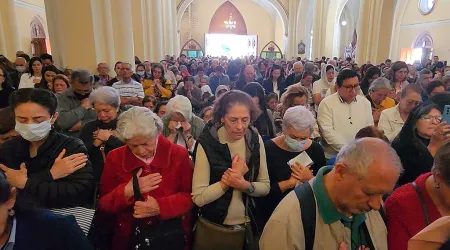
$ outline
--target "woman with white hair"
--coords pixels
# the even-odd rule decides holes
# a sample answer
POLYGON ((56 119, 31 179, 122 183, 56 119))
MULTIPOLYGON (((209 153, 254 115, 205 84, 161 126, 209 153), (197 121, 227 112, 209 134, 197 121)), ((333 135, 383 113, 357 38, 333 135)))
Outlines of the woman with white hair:
POLYGON ((189 239, 189 212, 192 207, 191 193, 192 175, 193 169, 187 151, 183 148, 172 143, 161 135, 163 127, 161 119, 151 111, 143 107, 133 107, 122 114, 117 122, 116 135, 127 145, 110 152, 106 159, 105 166, 100 185, 100 197, 97 210, 104 215, 113 215, 115 219, 112 250, 133 249, 139 243, 152 245, 152 249, 165 249, 182 250, 187 244, 185 239, 189 239), (138 242, 143 235, 139 236, 140 232, 152 232, 145 235, 147 242, 138 242), (135 224, 140 222, 140 231, 131 232, 135 224))
POLYGON ((311 112, 305 106, 294 106, 286 110, 283 117, 282 134, 265 143, 267 163, 271 189, 268 195, 257 200, 258 211, 258 222, 263 228, 280 201, 292 190, 294 189, 297 184, 309 181, 320 168, 326 165, 326 161, 323 149, 320 144, 310 139, 313 132, 316 120, 311 112))
POLYGON ((162 117, 163 125, 163 134, 168 140, 185 148, 190 152, 192 152, 194 148, 195 142, 199 137, 203 129, 204 124, 202 119, 193 114, 192 109, 191 103, 187 97, 181 95, 177 95, 168 102, 167 107, 167 111, 166 116, 162 117))
POLYGON ((89 99, 97 115, 97 119, 84 125, 80 133, 80 139, 84 142, 89 154, 89 158, 93 164, 94 176, 96 183, 100 182, 101 175, 103 171, 104 161, 106 156, 110 151, 123 145, 123 142, 118 139, 115 134, 117 123, 118 113, 120 105, 120 95, 118 90, 114 88, 105 86, 96 89, 90 94, 89 99))
POLYGON ((365 96, 371 103, 373 117, 375 125, 377 125, 381 115, 381 112, 386 109, 394 107, 396 104, 394 100, 388 97, 393 88, 390 81, 384 77, 379 77, 372 82, 369 88, 368 95, 365 96))

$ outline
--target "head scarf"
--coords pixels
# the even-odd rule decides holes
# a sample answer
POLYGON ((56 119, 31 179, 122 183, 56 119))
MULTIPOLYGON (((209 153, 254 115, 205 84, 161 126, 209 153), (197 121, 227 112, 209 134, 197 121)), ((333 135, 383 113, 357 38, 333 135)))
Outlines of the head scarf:
POLYGON ((167 113, 169 116, 173 113, 179 112, 188 122, 191 121, 193 115, 192 112, 192 105, 190 101, 187 97, 180 95, 178 95, 171 99, 170 99, 167 105, 167 113))

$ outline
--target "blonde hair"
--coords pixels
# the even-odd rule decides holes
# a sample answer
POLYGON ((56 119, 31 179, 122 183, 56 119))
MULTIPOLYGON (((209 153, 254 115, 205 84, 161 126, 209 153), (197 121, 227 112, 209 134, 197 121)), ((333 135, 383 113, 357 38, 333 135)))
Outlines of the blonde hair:
POLYGON ((281 104, 281 117, 283 117, 287 109, 293 106, 294 99, 297 97, 301 97, 306 96, 306 100, 310 99, 309 98, 309 93, 308 89, 303 86, 299 84, 295 84, 288 87, 285 93, 283 93, 280 100, 281 104))

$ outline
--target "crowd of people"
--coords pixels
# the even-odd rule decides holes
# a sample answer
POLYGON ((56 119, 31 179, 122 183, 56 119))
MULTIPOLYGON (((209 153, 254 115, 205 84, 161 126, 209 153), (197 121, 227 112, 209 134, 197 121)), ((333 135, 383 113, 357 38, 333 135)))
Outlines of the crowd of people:
POLYGON ((50 54, 32 58, 19 51, 14 62, 0 55, 0 248, 5 249, 135 249, 212 250, 339 249, 366 250, 449 249, 450 223, 450 117, 445 105, 450 105, 450 68, 435 55, 432 61, 410 64, 388 60, 378 65, 357 65, 352 58, 328 58, 279 60, 250 57, 237 59, 201 57, 193 58, 167 56, 159 62, 140 61, 115 63, 112 77, 108 63, 98 63, 96 76, 86 69, 57 69, 50 54), (84 234, 73 217, 55 214, 51 210, 79 207, 94 209, 95 215, 88 234, 84 234))

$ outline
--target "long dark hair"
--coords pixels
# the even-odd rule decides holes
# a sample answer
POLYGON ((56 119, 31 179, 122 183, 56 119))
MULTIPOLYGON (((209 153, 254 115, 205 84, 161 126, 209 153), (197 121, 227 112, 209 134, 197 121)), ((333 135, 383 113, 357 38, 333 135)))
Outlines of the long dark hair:
POLYGON ((48 83, 45 78, 45 73, 49 71, 52 72, 53 72, 57 75, 61 73, 62 72, 53 65, 48 65, 50 66, 43 67, 42 72, 42 78, 40 83, 36 84, 35 83, 35 87, 40 88, 47 89, 51 90, 48 87, 48 83))
MULTIPOLYGON (((381 76, 381 71, 378 67, 374 66, 372 66, 367 69, 363 79, 360 85, 363 90, 363 91, 367 92, 370 85, 369 80, 370 79, 375 75, 381 76)), ((363 93, 366 94, 368 93, 363 93)))
POLYGON ((154 80, 153 71, 157 68, 161 69, 161 79, 160 79, 162 86, 165 86, 166 81, 165 76, 165 71, 163 65, 159 63, 155 63, 157 64, 152 65, 151 70, 152 74, 150 78, 152 80, 154 80))
MULTIPOLYGON (((33 77, 35 72, 34 71, 32 65, 33 67, 34 62, 39 61, 42 65, 43 63, 41 59, 42 58, 36 57, 32 57, 29 62, 28 69, 30 76, 30 78, 33 77)), ((41 77, 42 75, 42 70, 41 72, 41 77)))
POLYGON ((258 97, 259 101, 259 109, 260 107, 262 113, 254 123, 254 125, 258 130, 261 135, 270 136, 268 137, 273 138, 275 135, 271 121, 267 111, 267 104, 265 100, 265 97, 264 90, 260 84, 255 82, 251 82, 244 86, 243 91, 248 94, 252 97, 258 97))
POLYGON ((283 80, 284 80, 284 73, 281 66, 279 65, 274 64, 271 69, 270 72, 268 79, 271 83, 273 80, 273 74, 274 70, 280 70, 280 76, 277 81, 279 82, 283 80))

